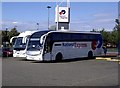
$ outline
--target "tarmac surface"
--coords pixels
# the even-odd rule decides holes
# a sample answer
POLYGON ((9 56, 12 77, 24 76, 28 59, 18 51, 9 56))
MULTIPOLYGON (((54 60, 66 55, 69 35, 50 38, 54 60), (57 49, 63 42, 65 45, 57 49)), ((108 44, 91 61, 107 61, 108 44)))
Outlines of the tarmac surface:
POLYGON ((8 58, 3 58, 2 61, 2 86, 116 86, 119 84, 120 84, 118 80, 118 71, 120 71, 118 62, 115 62, 103 60, 81 60, 69 61, 65 61, 57 63, 49 62, 41 62, 29 61, 25 61, 25 59, 19 58, 15 58, 12 57, 8 58))

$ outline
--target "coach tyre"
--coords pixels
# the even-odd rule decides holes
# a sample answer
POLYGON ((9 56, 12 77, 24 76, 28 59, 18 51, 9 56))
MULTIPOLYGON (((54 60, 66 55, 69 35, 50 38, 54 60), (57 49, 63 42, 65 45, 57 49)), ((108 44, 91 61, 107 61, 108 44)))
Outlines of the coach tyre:
POLYGON ((93 53, 94 52, 90 51, 88 53, 88 59, 93 59, 94 57, 93 58, 93 53))
POLYGON ((58 53, 56 56, 55 60, 58 61, 62 61, 63 57, 61 53, 58 53))

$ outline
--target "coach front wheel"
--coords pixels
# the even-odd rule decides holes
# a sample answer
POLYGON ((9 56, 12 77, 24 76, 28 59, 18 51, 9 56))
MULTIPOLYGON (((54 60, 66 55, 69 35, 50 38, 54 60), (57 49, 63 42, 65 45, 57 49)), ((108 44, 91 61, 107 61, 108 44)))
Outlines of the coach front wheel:
POLYGON ((57 62, 62 61, 63 57, 61 53, 58 53, 55 58, 55 59, 57 62))

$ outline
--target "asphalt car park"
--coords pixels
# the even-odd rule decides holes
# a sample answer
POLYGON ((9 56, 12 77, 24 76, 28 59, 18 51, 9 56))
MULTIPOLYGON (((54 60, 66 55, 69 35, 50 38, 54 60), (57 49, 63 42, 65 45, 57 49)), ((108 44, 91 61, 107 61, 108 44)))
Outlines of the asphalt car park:
POLYGON ((95 60, 91 59, 87 60, 81 59, 83 60, 77 60, 65 61, 57 63, 49 62, 45 62, 27 61, 22 58, 18 58, 8 57, 10 58, 6 58, 2 59, 2 85, 5 86, 116 86, 119 84, 118 77, 118 68, 119 64, 116 62, 109 61, 103 60, 95 60))

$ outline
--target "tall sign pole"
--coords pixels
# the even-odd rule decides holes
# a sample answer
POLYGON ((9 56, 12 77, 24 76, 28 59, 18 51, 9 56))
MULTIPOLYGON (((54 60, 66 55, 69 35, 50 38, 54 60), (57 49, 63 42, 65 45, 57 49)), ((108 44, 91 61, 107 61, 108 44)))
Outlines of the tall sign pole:
POLYGON ((58 29, 59 25, 59 22, 58 24, 59 20, 59 6, 57 5, 56 9, 57 7, 56 11, 57 9, 57 28, 56 26, 57 30, 60 30, 58 29))
MULTIPOLYGON (((69 22, 70 20, 70 2, 71 1, 67 0, 67 6, 69 10, 69 15, 68 13, 69 17, 69 22)), ((70 24, 67 25, 69 26, 68 30, 70 30, 70 24)))

